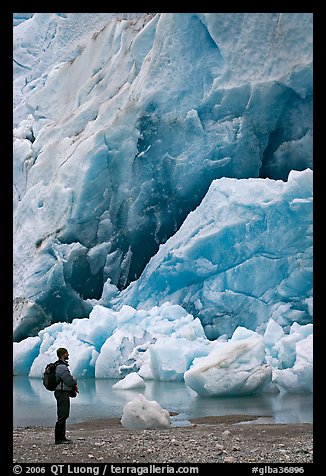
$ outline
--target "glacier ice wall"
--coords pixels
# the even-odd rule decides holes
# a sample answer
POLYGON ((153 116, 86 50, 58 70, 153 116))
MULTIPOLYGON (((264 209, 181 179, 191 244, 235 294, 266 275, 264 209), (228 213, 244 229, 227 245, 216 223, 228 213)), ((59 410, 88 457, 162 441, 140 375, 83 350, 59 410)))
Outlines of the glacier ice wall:
MULTIPOLYGON (((14 27, 14 329, 15 340, 34 335, 50 323, 89 315, 96 300, 102 296, 104 282, 109 293, 125 288, 140 277, 149 260, 180 227, 187 215, 199 205, 213 181, 222 177, 244 178, 257 177, 287 180, 290 170, 312 168, 312 14, 218 14, 206 13, 118 14, 63 14, 37 13, 14 27)), ((221 283, 215 292, 225 290, 221 283)), ((306 312, 303 303, 298 312, 306 312)))

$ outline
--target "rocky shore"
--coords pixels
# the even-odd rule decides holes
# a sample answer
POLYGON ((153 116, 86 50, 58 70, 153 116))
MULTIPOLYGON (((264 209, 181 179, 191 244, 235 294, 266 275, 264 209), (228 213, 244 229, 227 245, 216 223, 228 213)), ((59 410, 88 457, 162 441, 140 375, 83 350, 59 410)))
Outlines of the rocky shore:
POLYGON ((283 424, 261 423, 259 417, 245 415, 228 415, 216 417, 206 417, 192 420, 189 426, 174 426, 169 429, 130 430, 123 427, 119 419, 92 420, 81 423, 67 425, 67 436, 73 443, 64 445, 55 445, 53 428, 39 427, 16 428, 13 432, 13 463, 180 463, 313 463, 313 424, 283 424))

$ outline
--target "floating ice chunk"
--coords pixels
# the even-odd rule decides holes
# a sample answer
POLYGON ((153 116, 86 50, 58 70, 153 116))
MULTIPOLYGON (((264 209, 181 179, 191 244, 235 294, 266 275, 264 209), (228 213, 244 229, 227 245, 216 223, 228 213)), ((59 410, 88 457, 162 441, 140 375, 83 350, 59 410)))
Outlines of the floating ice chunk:
POLYGON ((13 375, 27 375, 29 372, 33 362, 36 357, 37 357, 41 343, 42 342, 39 336, 31 337, 24 340, 23 343, 13 343, 13 353, 14 357, 13 362, 13 375))
POLYGON ((313 330, 313 324, 309 324, 301 326, 295 323, 291 326, 289 334, 285 334, 276 344, 275 342, 274 348, 277 352, 277 356, 279 363, 279 368, 289 368, 293 367, 296 359, 296 354, 297 350, 296 344, 312 334, 313 330))
MULTIPOLYGON (((52 330, 53 334, 45 330, 40 332, 40 335, 42 342, 38 356, 34 360, 30 370, 29 375, 31 377, 39 378, 42 374, 46 365, 50 362, 57 360, 56 350, 60 347, 64 347, 69 350, 70 358, 70 372, 77 378, 93 378, 95 364, 98 354, 94 346, 79 339, 75 329, 68 324, 64 323, 57 326, 58 328, 62 327, 62 330, 56 332, 52 330)), ((55 323, 51 328, 56 326, 55 323)))
POLYGON ((121 380, 112 386, 113 389, 126 390, 138 388, 144 388, 147 386, 146 385, 142 377, 141 377, 136 373, 134 372, 127 375, 121 380))
POLYGON ((153 380, 154 378, 151 365, 150 362, 145 362, 140 368, 138 372, 139 376, 143 378, 145 380, 153 380))
POLYGON ((271 382, 272 376, 272 370, 271 366, 265 363, 265 351, 262 337, 255 333, 247 337, 243 334, 240 340, 232 339, 227 342, 217 342, 215 348, 208 356, 195 359, 193 364, 190 368, 184 375, 185 383, 200 395, 208 396, 212 395, 240 395, 254 393, 262 390, 265 385, 271 382))
POLYGON ((122 425, 127 428, 132 429, 161 428, 167 428, 171 427, 170 415, 168 411, 162 408, 156 400, 151 401, 142 395, 140 394, 125 405, 123 409, 123 414, 121 420, 122 425))
POLYGON ((173 336, 160 337, 150 348, 151 364, 153 375, 155 380, 168 381, 183 381, 184 377, 184 373, 188 370, 194 359, 194 358, 208 355, 214 344, 206 339, 189 340, 181 337, 177 337, 173 336))
POLYGON ((275 328, 275 322, 267 326, 264 338, 266 349, 266 359, 273 367, 273 381, 281 390, 293 393, 302 392, 313 392, 313 325, 309 324, 302 326, 295 323, 291 326, 290 333, 281 335, 279 331, 274 333, 274 338, 278 333, 279 339, 274 341, 272 346, 269 344, 271 340, 271 326, 275 328))

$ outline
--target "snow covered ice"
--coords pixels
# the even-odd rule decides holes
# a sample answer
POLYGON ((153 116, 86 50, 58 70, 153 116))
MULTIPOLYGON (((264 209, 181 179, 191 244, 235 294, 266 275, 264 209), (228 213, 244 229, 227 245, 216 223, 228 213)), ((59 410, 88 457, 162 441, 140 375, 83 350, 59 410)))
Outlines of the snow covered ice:
POLYGON ((40 377, 46 363, 54 359, 57 346, 69 347, 72 374, 77 377, 120 378, 119 389, 136 386, 149 379, 184 382, 201 395, 222 395, 261 392, 273 388, 290 392, 312 391, 312 256, 313 219, 312 124, 312 13, 107 13, 103 14, 53 13, 16 14, 14 21, 14 374, 40 377))

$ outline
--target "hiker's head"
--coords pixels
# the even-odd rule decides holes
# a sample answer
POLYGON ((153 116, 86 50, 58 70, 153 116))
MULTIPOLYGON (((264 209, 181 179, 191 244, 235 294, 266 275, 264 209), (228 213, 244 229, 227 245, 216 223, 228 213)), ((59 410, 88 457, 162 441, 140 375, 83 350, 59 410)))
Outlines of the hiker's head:
POLYGON ((59 359, 62 359, 67 360, 69 358, 69 354, 67 349, 65 348, 58 348, 57 351, 57 355, 59 359))

